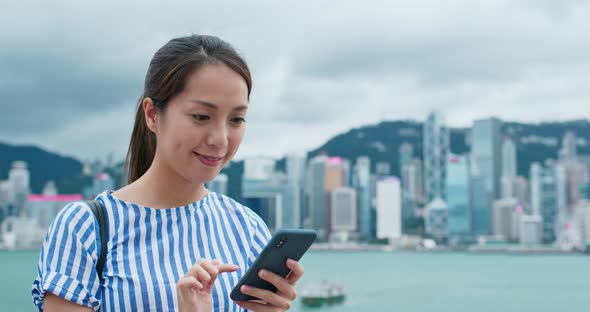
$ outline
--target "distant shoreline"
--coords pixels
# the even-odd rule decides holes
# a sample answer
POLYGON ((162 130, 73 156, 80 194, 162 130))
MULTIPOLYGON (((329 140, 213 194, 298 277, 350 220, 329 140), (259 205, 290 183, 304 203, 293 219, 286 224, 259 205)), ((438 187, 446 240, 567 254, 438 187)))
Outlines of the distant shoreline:
POLYGON ((498 247, 494 246, 482 246, 474 245, 461 248, 439 247, 428 249, 422 247, 412 248, 402 248, 389 245, 348 244, 316 243, 310 247, 310 251, 329 252, 337 252, 341 251, 346 252, 399 252, 422 253, 462 253, 485 254, 522 254, 541 255, 545 254, 550 255, 588 255, 580 250, 565 250, 549 246, 539 246, 529 247, 517 245, 505 246, 498 247))

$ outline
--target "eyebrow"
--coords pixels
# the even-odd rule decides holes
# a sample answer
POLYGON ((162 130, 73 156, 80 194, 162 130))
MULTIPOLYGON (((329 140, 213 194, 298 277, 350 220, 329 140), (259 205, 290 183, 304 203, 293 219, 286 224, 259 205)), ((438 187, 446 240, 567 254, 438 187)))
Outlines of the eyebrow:
MULTIPOLYGON (((197 104, 199 104, 215 110, 217 110, 219 106, 213 103, 201 100, 196 99, 194 100, 190 100, 190 102, 197 104)), ((241 105, 234 108, 233 111, 244 111, 248 109, 248 106, 246 105, 241 105)))

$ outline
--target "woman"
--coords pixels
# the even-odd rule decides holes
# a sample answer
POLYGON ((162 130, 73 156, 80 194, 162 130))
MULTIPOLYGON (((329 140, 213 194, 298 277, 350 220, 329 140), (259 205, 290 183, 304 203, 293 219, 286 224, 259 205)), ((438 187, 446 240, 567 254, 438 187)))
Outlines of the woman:
POLYGON ((303 273, 302 267, 295 261, 286 261, 291 273, 286 279, 265 271, 260 272, 261 277, 278 287, 276 293, 250 287, 243 288, 242 292, 262 299, 255 302, 234 302, 228 297, 231 290, 255 259, 270 238, 268 228, 255 213, 226 196, 208 191, 203 184, 213 179, 237 151, 245 132, 245 121, 252 84, 249 69, 244 61, 229 44, 216 37, 193 35, 172 40, 157 51, 151 62, 146 76, 144 92, 140 98, 126 162, 128 185, 114 192, 109 189, 96 197, 104 205, 109 221, 106 261, 102 276, 98 276, 95 268, 100 250, 97 220, 85 203, 74 203, 65 207, 50 226, 41 251, 37 277, 33 285, 33 299, 38 308, 47 311, 116 311, 125 310, 180 311, 286 311, 296 296, 294 286, 303 273))

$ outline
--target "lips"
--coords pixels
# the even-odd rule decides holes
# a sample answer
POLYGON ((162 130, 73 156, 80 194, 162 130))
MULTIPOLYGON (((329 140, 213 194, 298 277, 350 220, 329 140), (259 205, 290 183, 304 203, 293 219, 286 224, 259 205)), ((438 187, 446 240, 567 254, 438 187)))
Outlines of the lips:
POLYGON ((208 155, 200 154, 196 152, 193 152, 202 163, 208 166, 213 167, 217 166, 220 163, 223 158, 223 157, 212 156, 208 155))

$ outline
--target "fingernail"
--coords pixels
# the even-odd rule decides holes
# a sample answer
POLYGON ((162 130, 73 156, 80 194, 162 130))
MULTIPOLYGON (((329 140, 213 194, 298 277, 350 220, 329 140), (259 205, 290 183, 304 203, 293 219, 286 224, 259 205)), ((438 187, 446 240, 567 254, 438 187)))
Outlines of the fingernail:
POLYGON ((260 277, 265 277, 267 275, 267 271, 263 269, 262 271, 261 269, 259 273, 260 277))
POLYGON ((295 265, 296 261, 292 259, 288 259, 287 261, 289 265, 295 265))
POLYGON ((247 286, 242 286, 241 289, 242 292, 247 292, 251 289, 247 286))

